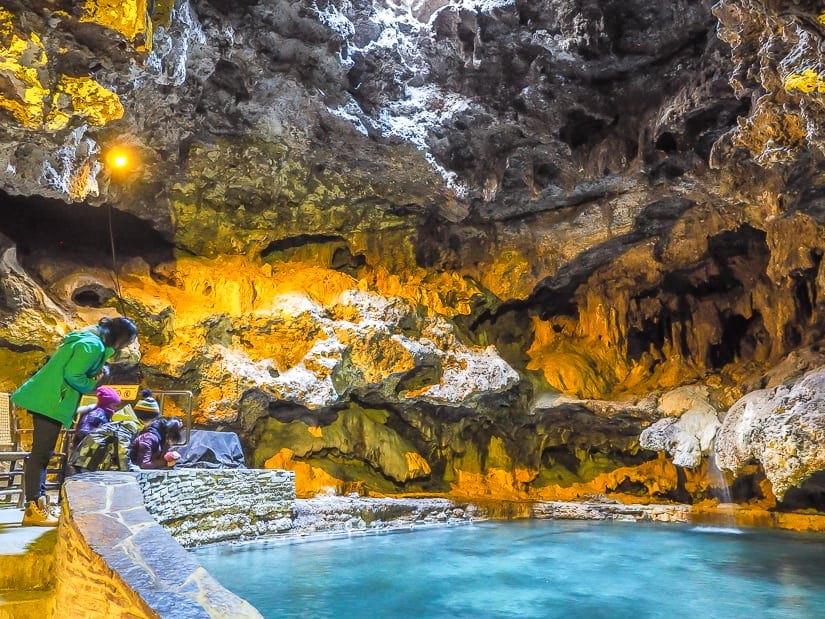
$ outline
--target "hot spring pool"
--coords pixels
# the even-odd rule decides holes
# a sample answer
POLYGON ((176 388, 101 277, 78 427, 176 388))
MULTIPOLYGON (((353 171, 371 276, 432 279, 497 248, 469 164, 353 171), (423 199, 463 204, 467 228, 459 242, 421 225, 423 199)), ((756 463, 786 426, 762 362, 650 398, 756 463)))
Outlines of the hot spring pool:
POLYGON ((797 534, 761 529, 735 531, 688 526, 556 521, 483 522, 471 525, 293 543, 283 541, 206 547, 192 553, 223 585, 255 605, 265 617, 368 617, 511 617, 709 618, 825 617, 825 535, 797 534))

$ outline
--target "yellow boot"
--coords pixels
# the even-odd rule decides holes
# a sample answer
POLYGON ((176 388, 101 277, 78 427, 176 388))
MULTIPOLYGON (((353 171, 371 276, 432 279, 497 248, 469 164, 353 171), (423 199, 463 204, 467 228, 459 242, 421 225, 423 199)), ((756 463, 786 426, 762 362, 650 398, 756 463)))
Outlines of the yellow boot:
POLYGON ((51 514, 45 497, 41 497, 36 501, 29 501, 26 506, 22 522, 22 526, 45 526, 52 527, 57 526, 59 520, 51 514))

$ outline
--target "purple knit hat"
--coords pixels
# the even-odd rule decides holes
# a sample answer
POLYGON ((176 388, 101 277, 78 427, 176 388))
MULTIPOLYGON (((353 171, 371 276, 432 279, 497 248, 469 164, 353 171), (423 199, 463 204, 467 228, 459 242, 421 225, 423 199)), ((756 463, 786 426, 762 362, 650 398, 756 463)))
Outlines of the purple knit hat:
POLYGON ((121 403, 121 399, 118 393, 113 388, 103 386, 97 388, 96 392, 97 394, 97 406, 106 410, 113 411, 115 406, 121 403))

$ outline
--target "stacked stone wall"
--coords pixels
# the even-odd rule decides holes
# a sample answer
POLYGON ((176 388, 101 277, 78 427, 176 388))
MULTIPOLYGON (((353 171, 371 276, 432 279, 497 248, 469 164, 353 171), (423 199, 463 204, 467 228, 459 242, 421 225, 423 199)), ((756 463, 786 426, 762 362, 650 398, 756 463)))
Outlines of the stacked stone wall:
POLYGON ((51 617, 123 617, 138 618, 159 616, 139 595, 126 584, 115 570, 109 567, 105 560, 89 546, 80 530, 73 520, 69 519, 62 522, 55 555, 57 570, 54 601, 51 617))
POLYGON ((292 517, 295 506, 294 471, 242 469, 225 470, 176 470, 143 471, 137 474, 137 480, 142 490, 146 509, 181 544, 188 547, 203 544, 242 539, 289 531, 293 525, 292 517))

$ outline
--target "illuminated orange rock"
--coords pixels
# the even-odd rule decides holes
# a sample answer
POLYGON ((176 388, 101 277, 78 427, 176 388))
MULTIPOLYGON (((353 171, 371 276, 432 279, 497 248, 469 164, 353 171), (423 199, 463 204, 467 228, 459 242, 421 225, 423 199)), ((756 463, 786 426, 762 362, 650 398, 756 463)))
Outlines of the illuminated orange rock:
POLYGON ((151 49, 151 21, 147 12, 147 0, 86 0, 83 4, 83 11, 80 18, 83 21, 102 25, 120 33, 129 41, 137 41, 137 48, 141 51, 147 51, 151 49))
POLYGON ((287 448, 283 448, 264 463, 264 468, 271 468, 291 470, 295 472, 295 489, 297 498, 310 498, 320 495, 332 494, 337 495, 346 495, 354 492, 359 494, 363 493, 363 481, 348 482, 335 478, 319 467, 315 467, 305 462, 293 459, 294 452, 287 448))

